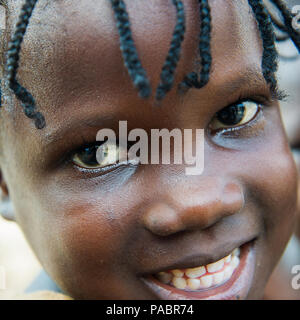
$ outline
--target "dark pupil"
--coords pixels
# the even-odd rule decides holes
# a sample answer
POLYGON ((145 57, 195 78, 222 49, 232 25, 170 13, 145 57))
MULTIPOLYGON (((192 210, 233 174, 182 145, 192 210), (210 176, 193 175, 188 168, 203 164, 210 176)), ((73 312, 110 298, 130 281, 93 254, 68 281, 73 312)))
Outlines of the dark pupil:
POLYGON ((95 146, 86 147, 80 152, 78 156, 79 156, 80 160, 84 163, 90 165, 97 165, 98 163, 96 156, 96 153, 99 146, 95 146))
POLYGON ((217 119, 221 122, 226 125, 235 125, 237 124, 243 119, 245 111, 245 107, 242 103, 240 104, 229 106, 223 109, 217 113, 217 119))

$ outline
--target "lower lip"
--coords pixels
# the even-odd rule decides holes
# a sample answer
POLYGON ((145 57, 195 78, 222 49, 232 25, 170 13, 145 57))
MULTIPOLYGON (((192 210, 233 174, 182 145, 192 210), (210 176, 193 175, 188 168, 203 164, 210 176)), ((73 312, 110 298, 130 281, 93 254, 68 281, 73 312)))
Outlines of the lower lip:
POLYGON ((246 299, 251 286, 255 267, 255 251, 252 245, 248 244, 241 247, 240 258, 240 262, 238 267, 227 282, 215 288, 203 290, 197 292, 193 291, 186 291, 178 289, 162 283, 152 276, 142 279, 144 282, 159 299, 168 300, 233 300, 246 299))

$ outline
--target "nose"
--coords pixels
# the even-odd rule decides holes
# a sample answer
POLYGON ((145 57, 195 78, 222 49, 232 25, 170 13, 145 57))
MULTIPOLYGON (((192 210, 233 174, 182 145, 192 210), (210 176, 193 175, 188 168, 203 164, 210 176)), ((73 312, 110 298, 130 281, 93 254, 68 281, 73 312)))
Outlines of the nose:
POLYGON ((143 222, 146 229, 155 235, 164 236, 168 236, 183 231, 195 229, 204 229, 213 225, 223 218, 238 213, 244 205, 244 199, 242 187, 236 182, 228 182, 224 184, 216 179, 202 184, 202 187, 192 190, 189 188, 183 188, 182 186, 174 187, 168 192, 168 196, 164 195, 164 200, 155 201, 145 211, 143 217, 143 222))

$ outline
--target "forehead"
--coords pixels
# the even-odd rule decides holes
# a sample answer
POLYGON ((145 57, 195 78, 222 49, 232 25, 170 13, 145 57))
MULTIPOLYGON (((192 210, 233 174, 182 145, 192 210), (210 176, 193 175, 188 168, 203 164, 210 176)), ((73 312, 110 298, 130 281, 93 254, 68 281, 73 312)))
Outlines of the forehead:
MULTIPOLYGON (((22 49, 21 63, 18 75, 22 84, 33 94, 41 111, 46 115, 47 123, 58 124, 57 109, 60 114, 59 119, 68 119, 71 111, 75 114, 84 108, 86 113, 94 113, 94 105, 107 106, 111 109, 122 108, 124 104, 134 106, 150 107, 153 102, 152 98, 142 103, 132 85, 121 56, 118 34, 110 1, 104 0, 77 0, 49 1, 39 0, 26 35, 22 49)), ((222 87, 227 80, 231 80, 247 71, 260 69, 261 60, 261 45, 256 25, 251 13, 247 0, 210 0, 212 12, 212 50, 213 58, 212 79, 222 87)), ((148 75, 153 89, 157 87, 162 66, 168 51, 176 18, 176 13, 171 1, 125 0, 130 19, 133 36, 142 64, 148 75)), ((198 53, 198 37, 200 28, 198 0, 184 0, 186 19, 186 31, 181 58, 176 72, 175 87, 187 73, 197 69, 198 53)), ((176 104, 175 88, 163 102, 167 106, 176 104)), ((21 110, 14 124, 25 123, 21 110)), ((18 2, 14 4, 15 11, 13 21, 18 14, 20 6, 18 2)), ((31 129, 31 123, 25 119, 26 123, 22 128, 31 129)), ((104 109, 98 108, 97 113, 104 109)))

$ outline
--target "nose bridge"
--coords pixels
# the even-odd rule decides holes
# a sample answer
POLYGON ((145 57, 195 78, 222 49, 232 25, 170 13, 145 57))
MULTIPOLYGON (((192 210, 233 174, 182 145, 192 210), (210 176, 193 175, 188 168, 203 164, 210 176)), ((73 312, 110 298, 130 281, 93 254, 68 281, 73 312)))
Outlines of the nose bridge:
POLYGON ((240 211, 244 204, 244 199, 242 187, 237 181, 230 181, 214 177, 206 177, 197 185, 184 184, 179 183, 170 187, 164 193, 164 197, 154 202, 147 208, 143 219, 146 228, 153 233, 162 236, 170 235, 181 231, 195 229, 205 229, 214 224, 224 217, 235 214, 240 211))

